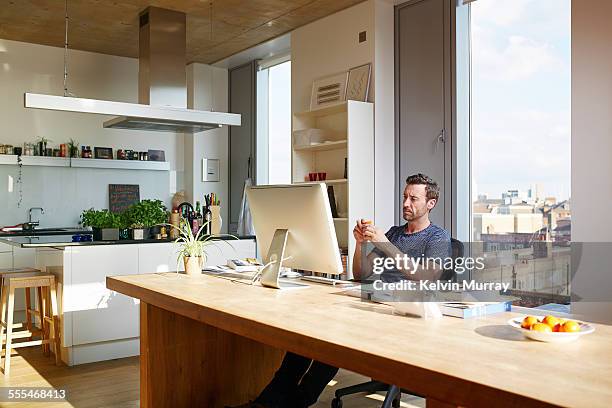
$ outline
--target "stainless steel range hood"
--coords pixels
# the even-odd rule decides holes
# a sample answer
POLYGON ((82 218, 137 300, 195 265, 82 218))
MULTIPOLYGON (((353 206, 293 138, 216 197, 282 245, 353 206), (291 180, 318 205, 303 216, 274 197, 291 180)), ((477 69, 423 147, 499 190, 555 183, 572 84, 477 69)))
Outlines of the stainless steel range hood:
POLYGON ((187 109, 186 63, 186 17, 184 13, 149 6, 140 16, 139 53, 139 104, 29 93, 25 93, 25 107, 96 114, 117 115, 118 117, 108 120, 102 125, 106 128, 110 128, 187 133, 195 133, 228 125, 241 126, 241 115, 237 114, 187 109))

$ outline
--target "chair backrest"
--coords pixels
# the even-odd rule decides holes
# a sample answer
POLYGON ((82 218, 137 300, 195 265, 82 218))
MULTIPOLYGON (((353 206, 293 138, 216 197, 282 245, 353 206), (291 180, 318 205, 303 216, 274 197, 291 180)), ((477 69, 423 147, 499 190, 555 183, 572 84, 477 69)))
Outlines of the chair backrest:
MULTIPOLYGON (((464 245, 461 241, 451 237, 451 256, 453 260, 453 265, 455 260, 464 256, 464 245)), ((447 269, 441 274, 440 280, 449 280, 456 281, 456 274, 454 269, 447 269)))

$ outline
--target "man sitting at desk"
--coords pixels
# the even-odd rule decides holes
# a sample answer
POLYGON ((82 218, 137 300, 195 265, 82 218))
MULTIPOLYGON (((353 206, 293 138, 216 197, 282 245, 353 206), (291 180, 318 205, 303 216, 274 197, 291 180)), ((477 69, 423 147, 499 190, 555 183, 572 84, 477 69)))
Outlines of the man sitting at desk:
MULTIPOLYGON (((407 254, 412 257, 448 257, 450 245, 450 236, 447 231, 431 223, 429 213, 435 206, 439 197, 439 188, 436 182, 421 173, 407 177, 403 203, 403 217, 408 222, 404 225, 391 227, 386 234, 372 224, 366 224, 360 219, 353 231, 356 242, 356 246, 353 262, 353 272, 355 279, 359 280, 368 276, 371 272, 373 262, 376 257, 383 256, 393 257, 396 253, 407 254), (366 257, 368 266, 362 269, 362 246, 369 240, 378 247, 366 257)), ((289 352, 287 352, 280 367, 271 381, 255 401, 241 406, 243 408, 305 408, 315 403, 325 387, 337 373, 338 368, 289 352)), ((420 279, 422 274, 431 270, 408 275, 409 279, 420 279)), ((439 276, 430 276, 426 279, 435 279, 439 276)))
MULTIPOLYGON (((403 217, 408 223, 392 227, 385 233, 380 229, 369 223, 359 220, 353 231, 356 241, 356 245, 353 260, 353 275, 356 280, 367 279, 372 273, 372 268, 375 258, 380 257, 395 258, 397 254, 401 256, 405 254, 412 258, 435 259, 443 259, 449 256, 451 252, 451 241, 449 232, 431 222, 429 218, 430 213, 437 203, 439 196, 439 187, 437 183, 426 175, 420 173, 407 177, 403 196, 403 217), (362 254, 368 240, 377 248, 367 254, 362 254)), ((413 269, 408 268, 402 269, 398 278, 416 280, 426 279, 435 280, 441 277, 443 270, 434 263, 433 267, 413 269)))

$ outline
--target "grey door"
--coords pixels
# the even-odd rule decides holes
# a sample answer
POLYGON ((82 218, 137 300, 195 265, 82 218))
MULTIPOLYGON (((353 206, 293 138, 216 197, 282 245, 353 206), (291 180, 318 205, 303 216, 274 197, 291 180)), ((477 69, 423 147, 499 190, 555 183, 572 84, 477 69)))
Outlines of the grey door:
POLYGON ((450 169, 450 143, 444 143, 450 138, 448 122, 450 104, 449 81, 450 55, 447 37, 446 10, 449 0, 422 0, 408 2, 396 7, 396 103, 397 171, 397 221, 402 221, 401 194, 407 176, 417 173, 423 173, 433 178, 440 186, 440 199, 431 214, 432 223, 448 227, 446 198, 450 178, 446 174, 450 169))
POLYGON ((238 113, 242 115, 242 123, 241 127, 233 126, 229 128, 229 215, 230 219, 228 228, 230 233, 236 233, 245 181, 249 176, 255 185, 255 175, 253 171, 255 167, 256 103, 256 81, 255 77, 256 65, 254 61, 247 64, 229 70, 229 110, 233 113, 238 113))

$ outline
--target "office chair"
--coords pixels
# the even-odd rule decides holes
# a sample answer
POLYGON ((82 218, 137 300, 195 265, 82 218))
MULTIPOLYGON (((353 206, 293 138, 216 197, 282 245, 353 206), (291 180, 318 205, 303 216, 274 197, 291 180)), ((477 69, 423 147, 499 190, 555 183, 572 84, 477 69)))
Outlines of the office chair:
MULTIPOLYGON (((343 404, 342 397, 349 395, 360 393, 372 393, 386 391, 386 395, 381 408, 400 408, 401 392, 417 396, 423 397, 407 390, 375 380, 370 381, 336 390, 335 397, 331 403, 331 408, 342 408, 343 404)), ((464 256, 464 244, 457 239, 451 238, 451 258, 456 259, 464 256)), ((442 274, 440 279, 456 281, 456 275, 454 270, 445 270, 442 274)))

